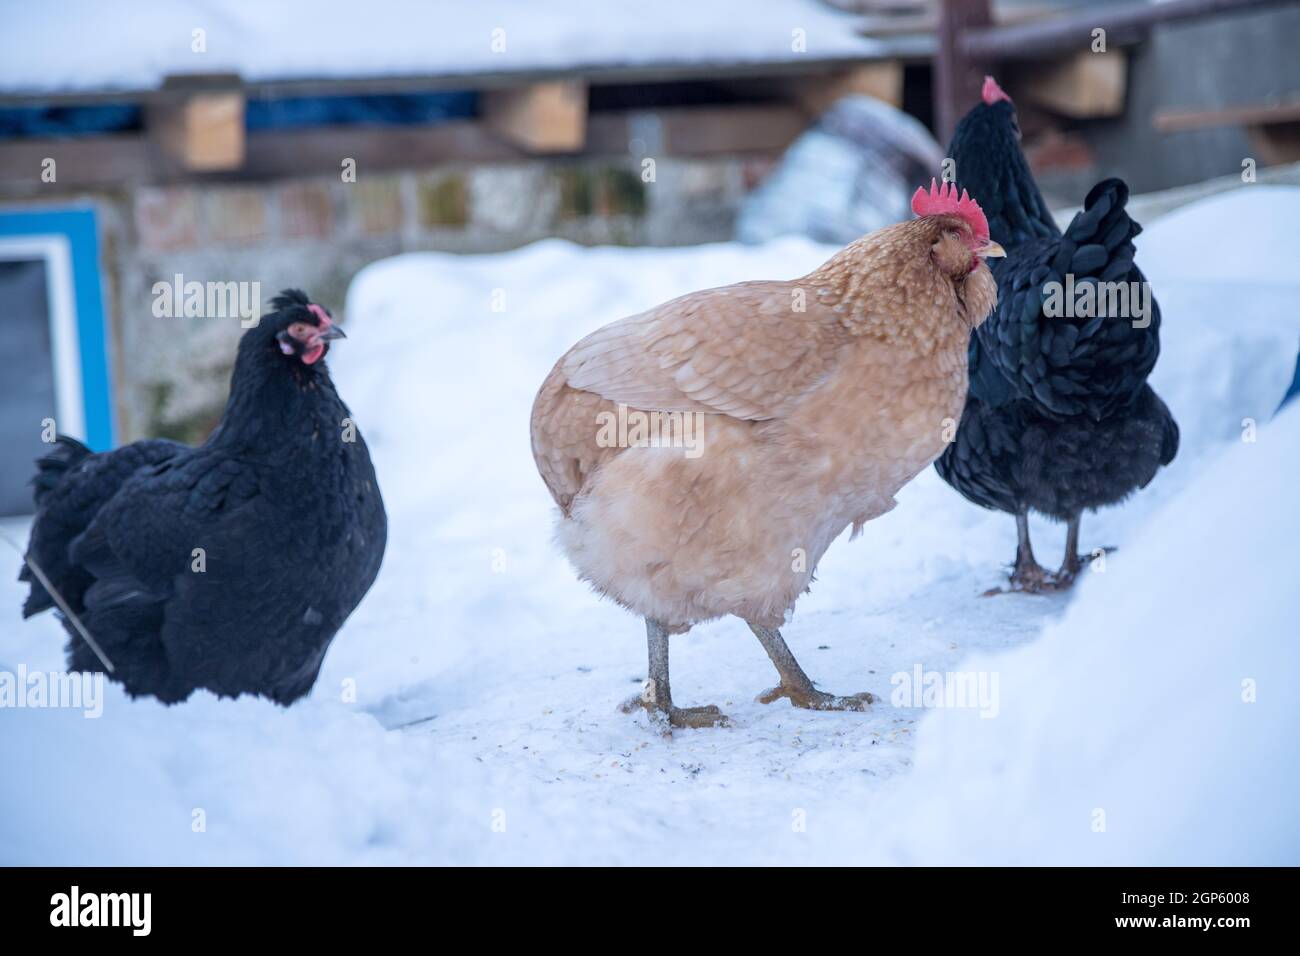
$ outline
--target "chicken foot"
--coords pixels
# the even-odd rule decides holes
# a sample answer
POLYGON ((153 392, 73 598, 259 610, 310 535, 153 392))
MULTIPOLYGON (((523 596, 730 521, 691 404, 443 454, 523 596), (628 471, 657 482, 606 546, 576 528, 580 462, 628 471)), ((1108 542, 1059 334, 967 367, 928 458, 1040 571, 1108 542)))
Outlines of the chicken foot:
POLYGON ((984 592, 982 596, 987 597, 1010 592, 1016 592, 1036 594, 1047 593, 1057 590, 1057 576, 1039 565, 1033 553, 1028 526, 1028 508, 1023 508, 1016 513, 1017 531, 1017 548, 1016 557, 1008 588, 995 587, 984 592))
POLYGON ((1010 590, 1028 593, 1046 593, 1057 589, 1056 575, 1039 565, 1033 552, 1029 533, 1027 508, 1022 508, 1016 513, 1017 531, 1017 551, 1015 564, 1010 579, 1010 590))
POLYGON ((652 718, 676 728, 699 728, 726 725, 729 719, 715 706, 680 708, 673 705, 669 679, 669 632, 662 623, 646 618, 649 672, 642 693, 624 703, 621 709, 626 713, 631 713, 640 708, 648 711, 652 718))
POLYGON ((767 691, 757 698, 760 703, 769 704, 782 697, 788 698, 793 706, 812 710, 841 710, 864 711, 874 698, 869 692, 846 696, 837 696, 816 690, 811 680, 801 668, 778 629, 763 627, 752 622, 747 623, 764 648, 779 674, 782 681, 778 686, 767 691))
MULTIPOLYGON (((1078 575, 1086 563, 1094 559, 1095 554, 1081 554, 1077 551, 1081 518, 1077 515, 1067 520, 1067 532, 1064 558, 1059 571, 1051 572, 1039 565, 1033 553, 1028 530, 1028 510, 1024 509, 1016 514, 1018 538, 1016 560, 1009 582, 1009 588, 993 588, 983 593, 986 597, 1009 592, 1040 594, 1067 590, 1073 586, 1078 575)), ((1099 550, 1109 553, 1117 550, 1111 546, 1099 550)))
MULTIPOLYGON (((1083 555, 1077 551, 1081 518, 1078 514, 1067 521, 1067 532, 1063 564, 1055 576, 1055 585, 1057 589, 1066 589, 1072 586, 1079 573, 1086 564, 1097 557, 1097 551, 1083 555)), ((1097 550, 1107 554, 1115 551, 1115 547, 1104 547, 1097 550)))

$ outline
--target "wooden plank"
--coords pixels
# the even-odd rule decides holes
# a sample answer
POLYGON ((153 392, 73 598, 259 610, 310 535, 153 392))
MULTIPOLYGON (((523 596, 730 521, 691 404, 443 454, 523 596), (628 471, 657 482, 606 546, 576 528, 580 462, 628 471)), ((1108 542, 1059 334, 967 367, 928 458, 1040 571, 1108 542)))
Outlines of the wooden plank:
POLYGON ((368 171, 432 167, 440 164, 466 162, 494 162, 516 160, 526 155, 522 150, 503 141, 476 121, 457 121, 430 126, 330 127, 260 132, 249 136, 246 162, 242 172, 249 178, 269 178, 317 175, 340 176, 344 159, 354 160, 360 176, 368 171))
POLYGON ((137 134, 112 134, 102 136, 52 139, 19 139, 0 142, 0 184, 7 192, 50 191, 92 186, 117 186, 149 181, 153 177, 154 166, 153 147, 146 138, 137 134), (54 159, 56 176, 54 183, 44 183, 41 178, 42 164, 46 158, 54 159))
POLYGON ((581 81, 565 80, 539 83, 511 89, 487 91, 482 98, 482 117, 487 126, 511 142, 533 153, 575 152, 581 150, 585 142, 587 114, 587 85, 581 81))
MULTIPOLYGON (((354 159, 358 173, 428 168, 446 164, 509 162, 529 154, 475 121, 455 121, 431 126, 331 127, 260 132, 247 135, 242 167, 215 174, 225 181, 260 180, 306 176, 340 176, 344 159, 354 159)), ((14 140, 0 143, 0 187, 9 193, 64 191, 84 187, 160 183, 188 180, 194 175, 161 155, 148 135, 119 135, 53 140, 14 140), (58 178, 54 186, 40 182, 41 164, 46 157, 56 158, 58 178)), ((774 154, 784 149, 808 126, 805 113, 792 105, 650 110, 659 132, 654 155, 774 154)), ((596 113, 588 119, 584 156, 628 156, 632 139, 645 135, 636 131, 639 113, 596 113)))
POLYGON ((1111 117, 1121 115, 1124 108, 1128 69, 1128 54, 1123 49, 1113 48, 1104 53, 1081 52, 1052 62, 1036 63, 1026 67, 1016 86, 1027 100, 1060 115, 1073 118, 1111 117))
POLYGON ((1210 110, 1160 110, 1155 113, 1152 120, 1154 128, 1161 132, 1168 133, 1222 126, 1262 126, 1300 121, 1300 96, 1294 95, 1281 103, 1244 105, 1210 110))

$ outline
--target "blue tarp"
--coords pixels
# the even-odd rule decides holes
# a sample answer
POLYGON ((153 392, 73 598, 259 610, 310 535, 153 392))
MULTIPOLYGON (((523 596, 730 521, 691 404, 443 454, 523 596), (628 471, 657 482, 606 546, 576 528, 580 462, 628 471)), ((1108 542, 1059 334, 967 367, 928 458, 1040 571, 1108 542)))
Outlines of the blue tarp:
MULTIPOLYGON (((249 99, 246 109, 246 129, 254 131, 327 126, 373 125, 431 125, 452 120, 472 118, 478 115, 478 95, 471 91, 449 91, 433 93, 263 99, 249 99)), ((143 127, 143 108, 135 103, 77 106, 37 106, 0 109, 0 138, 60 138, 138 131, 143 127)))

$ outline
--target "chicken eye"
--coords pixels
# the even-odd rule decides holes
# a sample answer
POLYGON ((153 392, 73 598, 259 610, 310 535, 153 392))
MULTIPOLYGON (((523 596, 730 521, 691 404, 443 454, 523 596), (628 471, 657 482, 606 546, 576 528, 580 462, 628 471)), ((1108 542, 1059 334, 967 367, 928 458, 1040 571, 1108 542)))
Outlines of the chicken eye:
POLYGON ((303 340, 309 337, 311 331, 305 322, 295 322, 290 325, 288 330, 291 336, 299 340, 303 340))

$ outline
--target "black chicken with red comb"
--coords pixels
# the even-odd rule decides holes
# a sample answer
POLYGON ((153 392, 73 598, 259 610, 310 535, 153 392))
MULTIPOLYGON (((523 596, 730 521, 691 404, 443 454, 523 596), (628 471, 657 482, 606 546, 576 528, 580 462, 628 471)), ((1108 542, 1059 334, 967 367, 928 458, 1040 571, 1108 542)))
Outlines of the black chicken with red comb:
POLYGON ((332 341, 343 336, 326 310, 292 289, 274 299, 271 311, 241 338, 227 405, 217 430, 197 449, 166 441, 141 441, 98 455, 66 436, 38 464, 35 498, 38 509, 21 578, 31 585, 24 618, 56 605, 64 614, 69 669, 107 672, 130 692, 176 703, 202 687, 224 696, 260 694, 286 705, 311 689, 332 638, 369 589, 380 567, 386 540, 386 516, 369 453, 323 362, 332 341))
POLYGON ((1170 412, 1146 382, 1159 354, 1160 311, 1136 262, 1133 240, 1141 227, 1126 214, 1127 186, 1116 178, 1096 184, 1064 233, 1058 229, 1034 181, 1019 145, 1020 133, 1012 101, 990 76, 984 83, 983 100, 959 122, 948 154, 955 162, 957 181, 978 198, 988 220, 991 238, 1003 246, 1007 257, 990 265, 998 285, 998 305, 988 320, 972 334, 969 355, 969 395, 955 438, 935 464, 940 475, 971 502, 1017 516, 1018 547, 1010 584, 1014 590, 1041 591, 1070 587, 1082 565, 1078 544, 1081 513, 1117 503, 1144 486, 1177 454, 1179 432, 1170 412), (1049 572, 1036 563, 1026 521, 1031 510, 1067 523, 1065 558, 1058 572, 1049 572))

